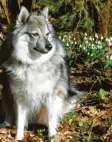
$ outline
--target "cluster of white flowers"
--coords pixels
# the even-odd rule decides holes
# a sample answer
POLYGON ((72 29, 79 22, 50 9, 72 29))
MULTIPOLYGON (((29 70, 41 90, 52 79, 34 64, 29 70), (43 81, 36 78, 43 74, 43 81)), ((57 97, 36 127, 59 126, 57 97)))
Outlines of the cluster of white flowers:
POLYGON ((104 40, 103 36, 101 36, 99 37, 96 33, 94 37, 88 36, 87 35, 85 32, 84 36, 83 41, 80 42, 80 46, 79 46, 82 52, 86 52, 88 56, 92 57, 97 55, 95 54, 97 53, 98 55, 98 51, 99 52, 102 50, 104 50, 104 48, 107 48, 106 42, 104 42, 104 40))
MULTIPOLYGON (((79 51, 80 56, 82 54, 83 54, 87 56, 87 58, 90 58, 90 60, 95 60, 101 57, 107 53, 108 50, 109 52, 109 47, 112 46, 112 37, 106 38, 102 36, 98 36, 98 34, 94 34, 96 35, 92 37, 93 36, 88 36, 86 32, 83 36, 83 38, 82 36, 78 42, 75 37, 68 36, 66 35, 62 37, 64 38, 58 37, 62 39, 65 45, 65 48, 68 50, 72 50, 76 52, 79 51)), ((112 59, 112 55, 110 55, 110 59, 112 59)))
POLYGON ((76 44, 77 46, 77 42, 74 36, 74 38, 71 38, 71 36, 68 36, 66 35, 62 37, 58 37, 64 42, 65 46, 65 48, 68 49, 75 49, 76 44))

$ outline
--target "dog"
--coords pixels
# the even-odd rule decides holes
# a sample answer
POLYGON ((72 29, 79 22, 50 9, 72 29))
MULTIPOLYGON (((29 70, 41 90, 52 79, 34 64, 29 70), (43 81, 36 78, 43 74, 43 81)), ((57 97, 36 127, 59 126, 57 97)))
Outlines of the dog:
POLYGON ((0 127, 10 126, 16 118, 16 139, 21 141, 24 137, 24 130, 27 125, 29 121, 33 121, 37 123, 45 123, 48 127, 48 136, 51 140, 56 134, 56 129, 59 124, 59 120, 65 113, 70 111, 74 109, 79 100, 82 98, 82 94, 73 87, 72 88, 69 82, 67 67, 65 59, 66 55, 63 44, 56 34, 51 23, 49 22, 48 17, 48 7, 44 7, 40 12, 35 12, 29 13, 27 9, 23 6, 22 6, 15 25, 11 30, 14 31, 9 32, 5 42, 5 44, 0 53, 0 61, 2 66, 4 70, 3 75, 3 95, 2 100, 4 105, 5 111, 4 109, 5 115, 5 121, 0 124, 0 127), (70 96, 69 93, 72 89, 78 95, 70 96))

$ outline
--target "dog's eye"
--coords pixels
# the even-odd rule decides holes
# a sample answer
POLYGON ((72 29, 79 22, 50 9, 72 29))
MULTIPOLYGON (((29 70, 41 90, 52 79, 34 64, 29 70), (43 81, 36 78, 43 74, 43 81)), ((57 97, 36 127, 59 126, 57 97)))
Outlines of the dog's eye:
POLYGON ((49 36, 50 32, 49 32, 45 35, 48 36, 49 36))
POLYGON ((38 36, 40 34, 36 33, 32 33, 31 35, 34 36, 38 36))

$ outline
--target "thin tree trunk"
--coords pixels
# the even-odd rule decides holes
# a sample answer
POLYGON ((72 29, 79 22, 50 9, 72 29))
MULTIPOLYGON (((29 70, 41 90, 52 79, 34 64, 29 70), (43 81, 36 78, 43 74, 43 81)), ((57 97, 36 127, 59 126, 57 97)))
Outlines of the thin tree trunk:
POLYGON ((32 0, 7 0, 9 12, 11 13, 11 21, 15 20, 19 12, 20 7, 23 5, 30 11, 32 6, 32 0))
POLYGON ((19 8, 17 0, 7 0, 8 6, 9 11, 11 15, 11 21, 15 20, 19 12, 19 8))
POLYGON ((21 0, 21 5, 25 6, 28 10, 29 11, 31 11, 32 3, 33 0, 21 0))
POLYGON ((100 9, 100 15, 98 17, 98 27, 99 27, 97 32, 101 34, 106 37, 108 36, 109 32, 109 27, 110 13, 110 0, 105 0, 105 4, 103 8, 100 9))

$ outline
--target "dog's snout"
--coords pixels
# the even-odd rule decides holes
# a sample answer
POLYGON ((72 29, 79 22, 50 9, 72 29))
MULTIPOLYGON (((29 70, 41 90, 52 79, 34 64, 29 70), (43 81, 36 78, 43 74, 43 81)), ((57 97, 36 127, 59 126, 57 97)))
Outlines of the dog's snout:
POLYGON ((52 45, 49 43, 48 44, 47 43, 45 47, 49 52, 52 48, 52 45))

